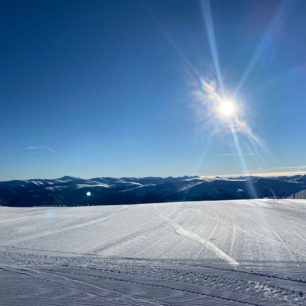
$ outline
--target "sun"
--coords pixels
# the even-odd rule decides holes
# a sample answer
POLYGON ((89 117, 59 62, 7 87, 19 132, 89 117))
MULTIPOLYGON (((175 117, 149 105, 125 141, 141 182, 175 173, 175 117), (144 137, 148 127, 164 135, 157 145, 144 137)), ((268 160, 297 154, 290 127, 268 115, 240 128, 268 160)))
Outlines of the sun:
POLYGON ((223 100, 225 101, 221 101, 217 106, 217 112, 219 116, 220 117, 224 119, 229 119, 235 116, 237 109, 235 102, 228 100, 223 100))

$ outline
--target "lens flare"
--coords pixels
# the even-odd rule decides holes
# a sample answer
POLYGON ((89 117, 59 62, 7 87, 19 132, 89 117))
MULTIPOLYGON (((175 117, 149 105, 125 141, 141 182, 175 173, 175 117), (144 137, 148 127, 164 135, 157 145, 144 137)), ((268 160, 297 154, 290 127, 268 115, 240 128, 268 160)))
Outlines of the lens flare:
MULTIPOLYGON (((245 106, 244 102, 239 95, 240 89, 251 72, 254 68, 269 42, 270 33, 277 33, 279 27, 281 15, 277 14, 269 29, 262 42, 257 49, 246 70, 236 88, 232 91, 228 91, 224 82, 224 77, 221 72, 221 68, 219 60, 210 0, 201 0, 201 5, 204 25, 208 40, 208 45, 211 52, 213 70, 208 67, 205 68, 205 76, 201 70, 196 69, 196 77, 192 78, 192 82, 194 90, 193 92, 196 102, 192 104, 196 110, 196 116, 201 132, 205 129, 209 130, 209 133, 202 133, 205 137, 206 143, 201 161, 202 164, 213 137, 216 133, 220 133, 232 135, 233 142, 240 160, 243 173, 249 176, 247 165, 244 156, 244 151, 246 150, 261 157, 261 153, 267 153, 271 154, 263 142, 253 131, 247 119, 245 106)), ((248 188, 253 197, 256 197, 256 191, 251 179, 248 188)))
POLYGON ((233 117, 234 115, 235 117, 236 110, 236 106, 234 102, 229 100, 225 100, 218 104, 217 111, 220 117, 223 118, 228 119, 233 117))
POLYGON ((243 104, 238 98, 225 91, 224 95, 218 89, 215 80, 202 80, 196 90, 195 93, 197 101, 200 102, 200 107, 206 111, 201 111, 199 112, 204 113, 205 119, 209 121, 210 124, 218 125, 220 130, 227 132, 241 132, 247 127, 247 123, 245 119, 245 115, 244 111, 243 104))
POLYGON ((241 134, 252 147, 254 152, 262 151, 270 155, 269 151, 265 146, 263 142, 253 131, 247 120, 245 108, 243 100, 238 96, 233 94, 223 86, 224 94, 222 93, 222 89, 217 86, 217 82, 215 78, 209 79, 200 79, 197 84, 194 94, 197 104, 197 113, 201 118, 202 128, 209 127, 212 133, 221 132, 227 134, 241 134))

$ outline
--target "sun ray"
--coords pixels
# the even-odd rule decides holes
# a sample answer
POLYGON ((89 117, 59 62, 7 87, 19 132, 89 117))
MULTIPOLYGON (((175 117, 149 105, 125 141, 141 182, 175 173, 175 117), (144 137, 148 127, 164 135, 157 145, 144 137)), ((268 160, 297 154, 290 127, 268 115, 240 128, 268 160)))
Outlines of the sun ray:
MULTIPOLYGON (((231 125, 231 131, 236 149, 239 158, 243 173, 247 176, 250 176, 247 166, 245 161, 244 156, 242 152, 238 138, 233 128, 232 123, 231 125)), ((257 194, 251 178, 250 180, 247 180, 247 186, 249 193, 250 194, 252 198, 257 198, 257 194)))
POLYGON ((177 53, 178 55, 181 59, 186 68, 186 69, 191 76, 193 80, 194 84, 198 82, 200 78, 200 74, 198 70, 192 63, 185 54, 176 41, 170 33, 166 28, 155 15, 155 14, 151 7, 150 7, 147 2, 145 6, 151 16, 153 21, 163 36, 174 49, 177 53))
POLYGON ((224 95, 224 90, 221 72, 219 61, 217 46, 215 36, 213 23, 211 10, 210 1, 208 0, 202 0, 201 2, 201 6, 205 24, 209 45, 212 56, 219 85, 221 89, 222 95, 224 95))
POLYGON ((208 135, 206 138, 206 142, 203 150, 202 153, 201 157, 199 161, 195 172, 199 174, 200 171, 204 163, 204 161, 206 157, 210 146, 213 140, 213 135, 214 137, 215 132, 218 128, 219 124, 217 122, 215 126, 212 130, 208 135))
POLYGON ((292 10, 296 2, 295 0, 285 1, 283 0, 280 5, 280 6, 275 13, 269 26, 262 38, 252 57, 247 66, 247 67, 240 80, 234 93, 238 93, 245 82, 247 78, 251 72, 255 67, 261 57, 264 53, 269 47, 273 41, 273 37, 274 37, 281 31, 283 23, 289 14, 292 10))

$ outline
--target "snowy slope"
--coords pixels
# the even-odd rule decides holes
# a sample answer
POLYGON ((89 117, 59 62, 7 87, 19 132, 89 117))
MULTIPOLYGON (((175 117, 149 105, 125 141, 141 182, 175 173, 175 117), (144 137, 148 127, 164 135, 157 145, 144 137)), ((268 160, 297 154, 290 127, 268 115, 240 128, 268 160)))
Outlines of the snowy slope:
POLYGON ((0 305, 39 304, 112 305, 306 305, 306 200, 282 200, 278 201, 254 200, 235 200, 211 202, 189 202, 157 204, 102 206, 70 208, 66 207, 50 208, 46 207, 20 208, 0 207, 0 305))

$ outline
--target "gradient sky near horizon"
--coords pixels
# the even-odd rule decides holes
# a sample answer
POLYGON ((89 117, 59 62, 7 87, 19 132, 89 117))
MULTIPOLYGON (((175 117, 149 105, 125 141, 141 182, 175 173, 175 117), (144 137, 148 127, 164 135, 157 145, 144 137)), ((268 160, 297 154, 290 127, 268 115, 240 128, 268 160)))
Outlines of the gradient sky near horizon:
POLYGON ((243 0, 183 1, 179 0, 79 1, 12 1, 1 1, 1 48, 0 91, 1 95, 0 132, 0 180, 32 178, 53 178, 65 175, 84 177, 111 176, 132 176, 231 175, 245 172, 241 158, 250 173, 258 173, 306 171, 306 1, 243 0), (218 76, 206 26, 210 15, 218 60, 223 86, 234 92, 239 84, 239 98, 242 102, 249 127, 263 142, 254 152, 247 136, 240 133, 236 134, 241 150, 239 155, 232 135, 223 131, 216 132, 214 123, 205 120, 206 112, 194 97, 197 81, 218 76))

